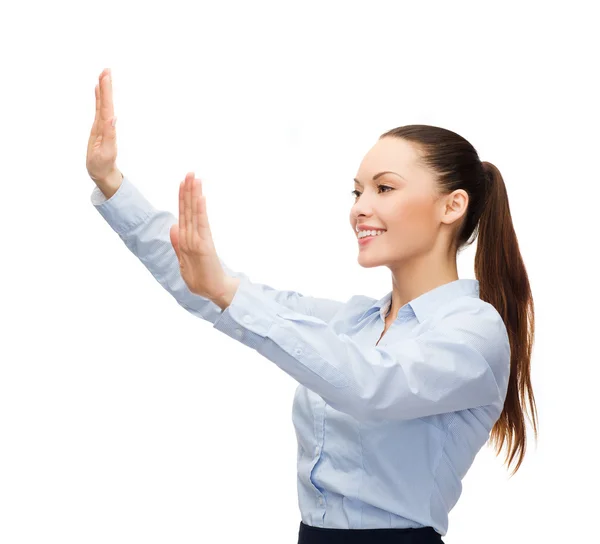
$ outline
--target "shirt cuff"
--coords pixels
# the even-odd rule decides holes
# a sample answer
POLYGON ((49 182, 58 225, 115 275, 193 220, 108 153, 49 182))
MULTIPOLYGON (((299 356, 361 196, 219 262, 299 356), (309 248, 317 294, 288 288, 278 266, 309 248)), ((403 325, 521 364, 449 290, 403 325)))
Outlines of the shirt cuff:
POLYGON ((260 290, 247 277, 241 276, 240 283, 230 303, 214 322, 213 327, 234 339, 256 350, 261 346, 276 318, 280 305, 261 294, 260 290))
POLYGON ((120 186, 113 196, 107 199, 97 186, 94 187, 90 199, 96 209, 119 235, 124 235, 131 230, 143 222, 151 215, 157 213, 157 211, 152 204, 148 201, 128 178, 124 176, 120 186))

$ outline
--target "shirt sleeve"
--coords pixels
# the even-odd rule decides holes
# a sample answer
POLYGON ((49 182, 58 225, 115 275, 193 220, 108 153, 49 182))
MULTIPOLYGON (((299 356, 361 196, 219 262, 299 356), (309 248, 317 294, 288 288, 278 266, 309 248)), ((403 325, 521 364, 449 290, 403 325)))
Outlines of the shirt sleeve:
POLYGON ((278 304, 276 300, 267 298, 247 280, 242 280, 230 304, 214 323, 214 328, 250 347, 274 363, 300 383, 319 395, 334 408, 361 420, 405 420, 503 402, 510 359, 510 350, 505 328, 499 314, 490 310, 484 301, 472 299, 457 305, 456 309, 418 336, 401 339, 384 346, 367 346, 359 344, 343 333, 339 333, 318 317, 307 316, 278 304))
MULTIPOLYGON (((114 195, 107 199, 98 187, 94 187, 91 196, 91 201, 95 208, 118 235, 128 248, 142 263, 163 288, 167 290, 181 306, 194 315, 214 324, 222 312, 221 308, 209 300, 191 292, 182 278, 179 263, 170 239, 170 227, 179 221, 171 212, 156 209, 125 175, 121 185, 114 195)), ((265 299, 270 299, 285 307, 300 313, 316 317, 328 323, 343 306, 345 302, 324 298, 312 297, 290 290, 278 290, 265 284, 253 283, 265 299)), ((245 274, 232 270, 220 259, 221 263, 226 274, 232 277, 249 279, 245 274)))

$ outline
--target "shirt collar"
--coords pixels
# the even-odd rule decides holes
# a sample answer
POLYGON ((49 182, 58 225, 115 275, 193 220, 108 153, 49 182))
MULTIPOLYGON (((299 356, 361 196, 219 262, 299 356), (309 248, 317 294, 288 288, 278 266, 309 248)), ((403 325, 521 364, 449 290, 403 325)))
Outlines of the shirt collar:
MULTIPOLYGON (((442 285, 424 293, 418 297, 407 303, 398 311, 398 319, 408 316, 416 316, 420 324, 432 314, 440 305, 457 297, 466 296, 479 297, 479 281, 475 279, 458 279, 442 285)), ((385 320, 387 314, 391 303, 392 291, 390 291, 380 299, 372 304, 359 318, 359 321, 371 314, 376 312, 380 313, 382 320, 385 320)))

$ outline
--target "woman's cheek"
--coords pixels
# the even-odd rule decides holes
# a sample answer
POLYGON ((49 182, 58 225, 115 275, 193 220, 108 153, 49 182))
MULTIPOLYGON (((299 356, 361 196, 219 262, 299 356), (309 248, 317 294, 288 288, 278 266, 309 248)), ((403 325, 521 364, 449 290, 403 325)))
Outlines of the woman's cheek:
POLYGON ((430 239, 434 231, 434 227, 431 203, 424 201, 415 201, 404 209, 401 216, 403 225, 399 231, 404 233, 418 245, 425 243, 430 239))

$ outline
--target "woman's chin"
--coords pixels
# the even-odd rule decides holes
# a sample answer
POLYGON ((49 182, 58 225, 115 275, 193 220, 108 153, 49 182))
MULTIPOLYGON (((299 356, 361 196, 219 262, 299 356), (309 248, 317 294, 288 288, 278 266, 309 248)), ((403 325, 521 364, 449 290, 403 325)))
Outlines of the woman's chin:
POLYGON ((378 259, 372 258, 370 256, 359 253, 357 260, 359 265, 365 268, 369 268, 377 266, 381 266, 382 264, 378 259))

